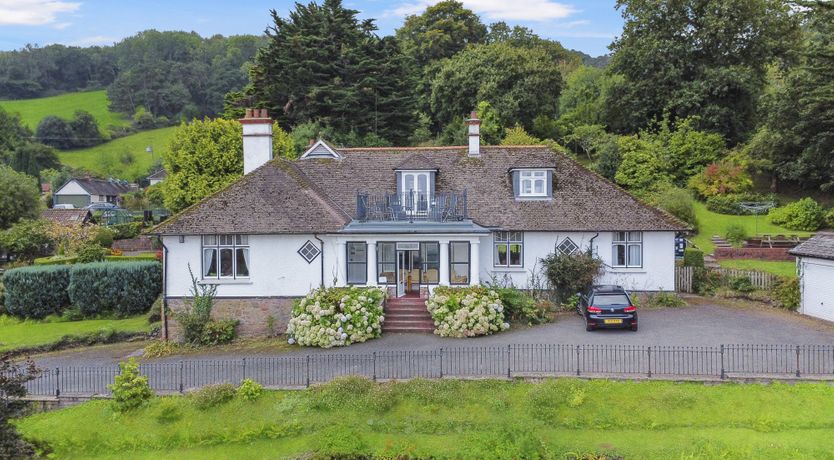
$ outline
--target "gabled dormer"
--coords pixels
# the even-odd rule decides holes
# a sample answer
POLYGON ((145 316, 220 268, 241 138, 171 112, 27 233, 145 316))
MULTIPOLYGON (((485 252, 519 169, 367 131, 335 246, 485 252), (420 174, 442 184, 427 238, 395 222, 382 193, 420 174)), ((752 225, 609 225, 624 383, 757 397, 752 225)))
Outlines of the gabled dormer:
POLYGON ((513 188, 513 193, 516 200, 548 200, 553 198, 553 174, 554 168, 544 167, 524 167, 522 168, 514 168, 510 170, 513 188))
POLYGON ((322 139, 319 139, 314 143, 302 154, 301 159, 335 159, 339 160, 343 158, 332 146, 322 139))
POLYGON ((412 154, 394 168, 394 172, 397 194, 401 196, 410 195, 412 199, 425 199, 431 200, 435 193, 435 186, 438 167, 424 156, 420 154, 412 154))

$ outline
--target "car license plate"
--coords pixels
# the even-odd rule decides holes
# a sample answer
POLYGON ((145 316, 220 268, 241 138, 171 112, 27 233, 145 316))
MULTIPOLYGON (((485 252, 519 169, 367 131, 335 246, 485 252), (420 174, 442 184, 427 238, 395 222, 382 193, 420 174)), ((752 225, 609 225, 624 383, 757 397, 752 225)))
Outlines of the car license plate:
POLYGON ((604 324, 622 324, 623 320, 621 319, 605 319, 604 322, 604 324))

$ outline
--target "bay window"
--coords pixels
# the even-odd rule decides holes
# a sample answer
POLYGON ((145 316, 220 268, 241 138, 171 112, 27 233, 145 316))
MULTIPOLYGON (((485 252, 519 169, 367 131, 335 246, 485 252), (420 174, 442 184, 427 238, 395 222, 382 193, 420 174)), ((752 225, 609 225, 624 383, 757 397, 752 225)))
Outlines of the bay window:
POLYGON ((633 232, 616 232, 613 234, 612 251, 612 266, 617 267, 642 267, 642 232, 633 232))
POLYGON ((226 279, 249 278, 250 265, 248 235, 202 235, 202 278, 226 279))

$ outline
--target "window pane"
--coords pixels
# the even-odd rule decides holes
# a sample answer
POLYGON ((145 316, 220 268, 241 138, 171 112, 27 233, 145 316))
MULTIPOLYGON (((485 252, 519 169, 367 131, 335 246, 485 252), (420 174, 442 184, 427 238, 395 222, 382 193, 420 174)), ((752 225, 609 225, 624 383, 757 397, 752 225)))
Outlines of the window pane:
POLYGON ((417 190, 422 193, 424 194, 428 192, 428 175, 426 174, 421 174, 417 175, 417 190))
POLYGON ((351 284, 366 284, 367 274, 367 265, 364 263, 349 263, 347 266, 347 282, 351 284))
POLYGON ((203 249, 203 276, 204 278, 217 276, 217 268, 216 249, 203 249))
POLYGON ((450 261, 453 263, 469 263, 469 242, 450 242, 450 261))
POLYGON ((366 262, 366 247, 365 243, 359 243, 356 242, 352 243, 347 243, 348 258, 348 262, 366 262))
POLYGON ((626 232, 615 232, 614 235, 613 241, 616 242, 622 242, 626 241, 626 232))
POLYGON ((509 233, 510 237, 510 241, 515 242, 522 242, 523 240, 522 232, 511 232, 509 233))
POLYGON ((613 246, 613 264, 616 266, 626 266, 626 249, 625 245, 618 244, 613 246))
POLYGON ((204 235, 203 238, 203 244, 207 246, 215 245, 216 243, 216 236, 214 235, 204 235))
POLYGON ((233 249, 220 249, 220 277, 232 277, 234 273, 233 268, 233 249))
POLYGON ((450 272, 450 284, 469 284, 469 264, 452 264, 450 272))
POLYGON ((642 245, 637 244, 637 245, 632 244, 628 246, 628 266, 642 266, 642 245))
POLYGON ((544 182, 540 180, 536 180, 538 181, 535 181, 535 188, 534 192, 537 194, 543 194, 545 193, 544 188, 544 182))
POLYGON ((628 236, 629 238, 628 242, 629 241, 633 242, 637 242, 641 241, 642 232, 629 232, 628 236))
POLYGON ((248 245, 248 235, 236 235, 236 244, 239 245, 248 245))
POLYGON ((425 284, 435 284, 439 282, 439 262, 434 262, 432 263, 424 263, 420 274, 421 278, 421 282, 425 284))
POLYGON ((249 250, 245 248, 236 248, 236 276, 243 277, 249 277, 249 250))
POLYGON ((395 263, 395 243, 378 243, 377 248, 377 258, 378 262, 383 263, 395 263))
POLYGON ((497 244, 495 247, 495 256, 494 258, 496 266, 507 266, 508 262, 507 245, 505 244, 497 244))
POLYGON ((395 274, 396 266, 394 263, 385 263, 379 264, 378 273, 379 277, 378 282, 385 284, 394 284, 396 280, 396 272, 395 274))
POLYGON ((545 175, 545 171, 535 171, 534 170, 533 175, 538 178, 546 176, 545 175))
POLYGON ((421 243, 421 257, 423 262, 428 263, 439 262, 439 243, 429 242, 427 243, 421 243))
POLYGON ((510 244, 510 266, 522 266, 522 246, 519 244, 510 244))
POLYGON ((494 235, 495 241, 507 241, 508 233, 509 232, 495 232, 495 237, 494 235))
POLYGON ((403 191, 406 192, 414 190, 414 175, 412 174, 405 174, 404 177, 404 182, 403 191))
POLYGON ((528 178, 532 176, 532 171, 521 171, 520 176, 520 177, 524 178, 528 178))
POLYGON ((531 180, 527 179, 523 179, 521 182, 521 193, 524 194, 528 194, 532 193, 531 184, 531 180))

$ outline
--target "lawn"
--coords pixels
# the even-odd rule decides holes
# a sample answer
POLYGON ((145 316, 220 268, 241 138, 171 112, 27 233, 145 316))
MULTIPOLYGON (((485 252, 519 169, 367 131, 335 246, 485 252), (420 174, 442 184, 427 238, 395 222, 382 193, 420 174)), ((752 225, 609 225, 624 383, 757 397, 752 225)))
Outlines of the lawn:
POLYGON ((65 321, 55 318, 50 318, 42 321, 30 320, 22 320, 7 316, 0 315, 0 351, 5 351, 17 348, 38 346, 53 343, 65 336, 70 335, 77 336, 97 332, 103 330, 113 330, 117 332, 142 332, 150 329, 146 316, 142 315, 124 319, 105 319, 97 320, 65 321))
POLYGON ((99 175, 121 178, 127 180, 134 180, 144 177, 154 162, 159 161, 162 153, 166 151, 170 140, 176 127, 169 127, 144 131, 124 137, 90 148, 58 152, 59 158, 62 163, 72 167, 85 169, 99 175), (148 146, 152 147, 152 154, 145 151, 148 146))
POLYGON ((718 260, 721 267, 726 268, 744 270, 754 270, 761 271, 787 277, 796 277, 796 263, 791 261, 772 261, 749 259, 732 259, 730 260, 718 260))
POLYGON ((56 458, 211 459, 336 458, 566 458, 586 454, 607 454, 628 459, 709 458, 737 459, 758 458, 829 458, 834 449, 834 387, 824 383, 708 385, 693 383, 558 379, 540 382, 504 381, 416 380, 408 382, 377 384, 358 378, 347 378, 305 391, 269 391, 250 403, 239 398, 208 408, 198 409, 189 397, 156 398, 147 406, 125 415, 114 413, 108 401, 98 400, 62 410, 30 416, 17 422, 24 436, 49 443, 56 458))
POLYGON ((807 236, 809 232, 797 232, 769 223, 766 215, 756 216, 749 215, 747 216, 727 215, 715 213, 707 209, 705 203, 695 202, 695 212, 699 227, 699 233, 690 239, 707 254, 711 253, 715 250, 710 238, 714 235, 724 236, 729 224, 740 224, 746 228, 749 236, 766 233, 774 234, 807 236))
POLYGON ((109 132, 109 126, 128 126, 130 122, 123 113, 111 112, 108 107, 109 103, 105 90, 86 92, 74 92, 56 96, 32 99, 0 101, 0 106, 9 112, 20 114, 22 122, 34 131, 41 120, 48 115, 54 115, 68 120, 72 118, 76 110, 83 110, 93 114, 103 132, 109 132))

